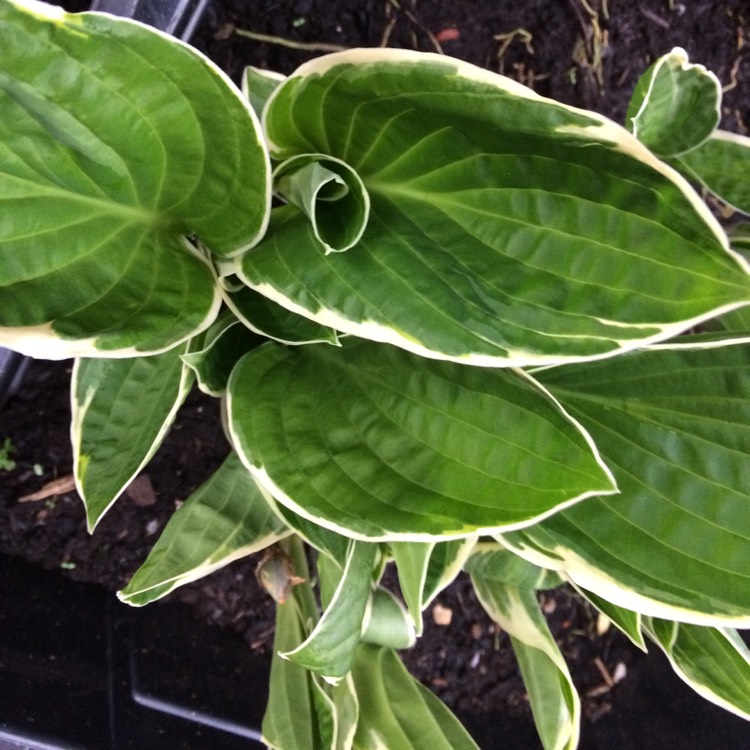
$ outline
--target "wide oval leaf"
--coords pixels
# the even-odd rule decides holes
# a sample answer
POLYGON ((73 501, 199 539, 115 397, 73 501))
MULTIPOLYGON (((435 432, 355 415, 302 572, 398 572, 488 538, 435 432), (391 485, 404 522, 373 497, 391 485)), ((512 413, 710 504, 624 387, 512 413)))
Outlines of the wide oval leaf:
POLYGON ((625 129, 600 116, 544 99, 513 81, 443 56, 392 50, 357 50, 324 57, 306 64, 280 84, 265 107, 264 124, 272 155, 280 160, 307 153, 323 153, 348 163, 360 176, 371 199, 370 223, 358 244, 346 253, 326 255, 302 212, 279 226, 243 258, 241 274, 247 283, 288 308, 344 332, 391 343, 426 356, 488 366, 524 365, 592 359, 669 337, 703 319, 750 302, 750 280, 745 263, 729 252, 724 232, 683 177, 656 158, 625 129))
POLYGON ((270 342, 245 356, 234 370, 229 382, 227 407, 233 443, 254 476, 280 503, 320 525, 356 538, 384 540, 428 540, 437 537, 465 537, 484 530, 522 527, 594 494, 615 492, 612 479, 588 437, 544 391, 522 373, 500 369, 483 370, 418 357, 394 348, 348 337, 339 349, 322 344, 288 348, 270 342))
POLYGON ((102 14, 69 15, 45 3, 3 2, 0 9, 0 188, 0 341, 12 348, 46 358, 80 355, 116 356, 161 351, 207 327, 218 311, 219 297, 211 264, 186 238, 195 235, 212 252, 226 256, 254 244, 267 225, 271 172, 256 117, 233 83, 206 58, 180 42, 140 24, 102 14))
POLYGON ((536 375, 589 430, 617 480, 621 494, 615 498, 595 498, 578 508, 571 508, 530 529, 503 535, 505 542, 527 558, 562 570, 576 584, 628 609, 663 618, 708 625, 750 626, 750 392, 750 349, 737 345, 714 349, 665 349, 638 353, 607 362, 553 369, 536 375))

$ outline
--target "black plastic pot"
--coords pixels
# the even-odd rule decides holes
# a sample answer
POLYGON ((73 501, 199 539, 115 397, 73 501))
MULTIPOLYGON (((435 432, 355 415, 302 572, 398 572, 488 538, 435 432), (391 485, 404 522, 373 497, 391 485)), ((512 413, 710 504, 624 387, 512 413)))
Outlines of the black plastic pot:
POLYGON ((56 573, 39 570, 21 561, 3 557, 0 567, 0 736, 0 750, 232 750, 262 749, 259 730, 267 698, 270 659, 253 655, 239 637, 200 622, 185 605, 159 603, 140 610, 119 603, 109 591, 94 585, 73 582, 56 573))

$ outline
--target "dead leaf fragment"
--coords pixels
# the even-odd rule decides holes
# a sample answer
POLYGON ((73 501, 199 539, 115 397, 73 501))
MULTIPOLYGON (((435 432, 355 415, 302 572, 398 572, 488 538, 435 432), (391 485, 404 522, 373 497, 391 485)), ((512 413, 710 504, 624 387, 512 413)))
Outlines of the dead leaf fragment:
POLYGON ((51 497, 68 493, 76 489, 74 476, 72 474, 53 480, 47 483, 39 490, 33 493, 19 497, 17 502, 29 502, 43 500, 51 497))

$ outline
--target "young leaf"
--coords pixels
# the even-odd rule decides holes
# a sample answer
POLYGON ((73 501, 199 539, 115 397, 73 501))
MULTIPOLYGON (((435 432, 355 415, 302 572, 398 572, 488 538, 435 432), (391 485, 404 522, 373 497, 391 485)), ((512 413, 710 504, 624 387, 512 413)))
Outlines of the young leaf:
POLYGON ((500 369, 486 370, 420 358, 396 348, 350 338, 339 348, 322 345, 288 348, 270 343, 246 355, 235 368, 230 382, 227 407, 233 443, 254 476, 277 501, 315 523, 354 538, 396 541, 430 541, 436 537, 467 537, 479 531, 524 526, 592 495, 617 491, 589 438, 553 399, 524 374, 500 369))
POLYGON ((281 653, 282 657, 319 674, 329 683, 336 684, 350 671, 361 635, 365 613, 371 590, 372 573, 378 545, 352 541, 346 563, 336 590, 322 617, 311 634, 303 643, 292 650, 281 653))
POLYGON ((264 107, 267 101, 278 86, 284 81, 285 77, 275 72, 261 69, 252 66, 248 66, 244 69, 241 87, 243 95, 247 98, 255 113, 260 119, 264 107))
POLYGON ((750 652, 736 630, 719 628, 704 627, 682 623, 660 621, 647 618, 644 623, 645 630, 668 657, 676 673, 704 698, 750 721, 750 652))
POLYGON ((393 650, 362 643, 358 649, 352 672, 353 682, 361 709, 353 746, 358 750, 391 750, 397 748, 429 748, 433 750, 480 750, 460 723, 443 703, 409 674, 393 650))
POLYGON ((418 636, 423 633, 423 624, 422 613, 432 599, 455 579, 477 541, 474 537, 461 540, 454 540, 447 542, 392 542, 390 546, 398 571, 399 585, 418 636))
POLYGON ((125 603, 140 606, 162 597, 177 587, 205 576, 235 560, 262 549, 287 536, 290 532, 269 507, 252 479, 235 454, 231 453, 212 477, 190 496, 174 514, 144 562, 118 596, 125 603))
POLYGON ((207 394, 219 397, 224 393, 232 369, 241 356, 265 341, 242 325, 232 314, 228 313, 219 317, 206 333, 202 348, 182 355, 182 360, 196 375, 199 388, 207 394))
POLYGON ((750 172, 750 137, 718 130, 699 147, 679 157, 675 162, 676 166, 688 176, 698 182, 723 201, 740 211, 750 215, 750 181, 747 176, 750 172))
POLYGON ((180 358, 184 346, 159 355, 126 359, 78 359, 74 366, 72 380, 72 419, 71 434, 76 485, 85 505, 88 527, 91 532, 102 517, 160 446, 192 384, 193 375, 180 358))
POLYGON ((721 312, 750 303, 750 281, 745 264, 729 253, 724 232, 686 180, 658 159, 625 130, 602 117, 541 98, 516 82, 446 57, 398 50, 354 50, 320 58, 301 67, 278 87, 265 107, 264 124, 273 157, 283 159, 316 152, 345 161, 360 177, 371 199, 370 219, 363 237, 350 252, 327 255, 303 213, 292 214, 242 259, 240 275, 252 287, 291 310, 343 332, 396 345, 425 356, 487 366, 519 366, 595 359, 667 338, 721 312))
POLYGON ((343 162, 320 154, 306 154, 286 160, 273 172, 276 191, 286 200, 301 209, 310 221, 315 237, 323 246, 326 253, 346 251, 358 243, 367 225, 370 207, 370 201, 365 187, 356 172, 343 162))
POLYGON ((682 48, 675 48, 669 53, 659 58, 639 80, 628 109, 626 120, 628 127, 639 140, 660 157, 674 157, 698 147, 713 133, 720 121, 721 85, 717 77, 703 66, 689 63, 687 53, 682 48))
POLYGON ((503 535, 503 542, 528 559, 560 570, 576 584, 623 607, 649 615, 707 625, 749 626, 750 622, 750 461, 750 349, 739 345, 710 349, 649 350, 604 362, 546 370, 536 375, 590 431, 622 490, 616 498, 596 498, 523 531, 503 535))
POLYGON ((580 731, 580 701, 566 663, 544 619, 533 591, 499 583, 473 574, 472 582, 481 603, 491 617, 510 635, 528 693, 536 726, 545 750, 576 750, 580 731))
POLYGON ((416 636, 414 623, 402 604, 393 593, 382 587, 377 587, 372 593, 363 624, 362 641, 399 650, 414 647, 416 636))
POLYGON ((195 235, 213 252, 225 256, 248 248, 264 233, 270 205, 270 167, 256 117, 231 81, 216 66, 191 48, 142 24, 104 14, 65 14, 61 9, 30 0, 0 3, 0 169, 3 174, 0 211, 13 219, 0 226, 0 342, 25 353, 52 359, 78 355, 122 356, 163 351, 205 329, 218 313, 219 301, 213 270, 204 256, 186 238, 195 235))
POLYGON ((467 538, 438 543, 434 546, 426 573, 423 592, 423 609, 431 603, 435 597, 449 585, 459 574, 463 570, 464 564, 472 551, 477 541, 476 536, 467 538))
POLYGON ((339 341, 336 332, 286 309, 255 291, 243 285, 239 288, 221 290, 227 305, 242 322, 247 327, 254 332, 285 344, 300 344, 325 342, 336 345, 339 341))

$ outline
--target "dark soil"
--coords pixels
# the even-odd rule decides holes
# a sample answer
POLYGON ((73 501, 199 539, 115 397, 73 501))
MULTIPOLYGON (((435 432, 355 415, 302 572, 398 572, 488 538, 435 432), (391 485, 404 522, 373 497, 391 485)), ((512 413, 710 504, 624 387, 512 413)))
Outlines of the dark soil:
MULTIPOLYGON (((542 94, 622 120, 631 91, 640 73, 657 57, 677 45, 715 72, 725 87, 723 127, 746 134, 750 125, 750 8, 745 0, 698 2, 588 0, 595 18, 582 0, 530 0, 520 3, 489 0, 449 3, 436 0, 376 0, 352 3, 341 0, 225 0, 214 0, 193 42, 238 80, 245 64, 286 72, 321 52, 288 45, 389 46, 443 52, 522 80, 542 94), (242 30, 277 38, 262 42, 241 36, 242 30)), ((73 491, 38 501, 22 502, 18 499, 71 472, 68 393, 70 363, 32 363, 23 391, 11 399, 0 414, 0 446, 7 436, 14 447, 15 470, 0 472, 0 554, 21 556, 43 567, 61 569, 74 579, 97 582, 112 590, 122 587, 143 560, 173 511, 218 466, 228 449, 218 421, 218 403, 195 392, 187 401, 165 443, 145 472, 154 489, 154 498, 123 495, 90 537, 86 532, 83 505, 73 491)), ((462 577, 438 598, 438 605, 452 614, 450 625, 438 625, 432 609, 426 613, 426 634, 404 658, 411 671, 464 717, 484 748, 495 747, 487 728, 495 719, 510 727, 517 743, 507 747, 538 748, 525 692, 506 636, 489 619, 478 604, 468 581, 462 577)), ((567 589, 544 595, 543 605, 584 701, 584 747, 656 748, 664 746, 664 731, 640 732, 635 728, 603 731, 618 718, 633 721, 627 704, 643 687, 645 658, 614 628, 598 634, 596 614, 567 589), (612 675, 625 675, 614 685, 612 675)), ((254 559, 247 559, 176 591, 169 598, 189 603, 207 620, 237 632, 253 652, 270 654, 275 606, 254 581, 254 559)), ((681 737, 682 747, 698 749, 721 745, 697 744, 681 737)))

